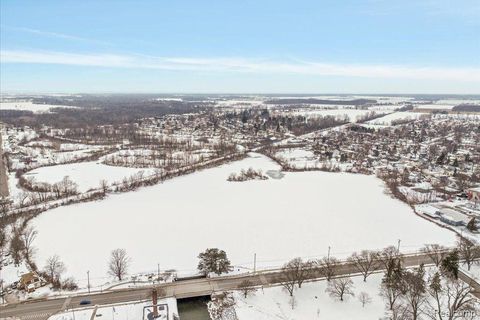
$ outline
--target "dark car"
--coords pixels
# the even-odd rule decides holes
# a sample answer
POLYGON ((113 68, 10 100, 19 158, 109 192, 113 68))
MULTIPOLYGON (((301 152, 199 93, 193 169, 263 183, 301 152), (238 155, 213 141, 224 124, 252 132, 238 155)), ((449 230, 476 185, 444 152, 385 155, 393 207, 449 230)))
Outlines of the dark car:
POLYGON ((91 304, 91 301, 89 300, 81 300, 79 304, 82 305, 87 305, 91 304))

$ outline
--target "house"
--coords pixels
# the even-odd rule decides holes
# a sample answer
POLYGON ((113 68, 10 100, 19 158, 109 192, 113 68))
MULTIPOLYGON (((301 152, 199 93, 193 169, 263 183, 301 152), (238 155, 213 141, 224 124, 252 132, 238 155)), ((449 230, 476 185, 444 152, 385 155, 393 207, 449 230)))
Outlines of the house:
POLYGON ((23 288, 26 292, 32 292, 36 289, 46 284, 46 281, 35 272, 28 272, 30 273, 23 274, 20 279, 19 282, 19 288, 23 288))
POLYGON ((472 188, 467 190, 466 192, 469 200, 471 201, 478 202, 480 201, 480 187, 475 187, 477 188, 472 188))

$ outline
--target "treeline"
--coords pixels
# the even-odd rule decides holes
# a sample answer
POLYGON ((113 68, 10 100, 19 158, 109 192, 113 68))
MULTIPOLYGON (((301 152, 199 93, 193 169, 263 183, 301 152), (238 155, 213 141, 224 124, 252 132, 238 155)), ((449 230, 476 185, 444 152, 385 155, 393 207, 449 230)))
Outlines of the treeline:
POLYGON ((2 121, 17 126, 29 126, 35 128, 40 128, 45 125, 57 128, 65 128, 94 127, 108 124, 113 125, 117 124, 130 123, 140 118, 159 117, 168 114, 180 114, 197 112, 211 104, 199 102, 166 101, 151 99, 145 99, 141 96, 131 95, 109 95, 107 96, 88 96, 73 98, 53 97, 34 99, 35 103, 56 105, 63 106, 72 106, 72 108, 53 108, 51 113, 40 113, 36 114, 30 111, 16 111, 4 110, 0 111, 2 121))
POLYGON ((310 98, 292 98, 290 99, 276 99, 265 101, 266 104, 275 104, 279 105, 286 104, 284 105, 291 104, 312 104, 333 105, 349 105, 356 106, 368 104, 373 104, 378 101, 371 99, 362 99, 340 100, 330 100, 310 98))
POLYGON ((452 111, 457 112, 480 112, 480 105, 472 104, 460 104, 460 105, 453 107, 452 111))

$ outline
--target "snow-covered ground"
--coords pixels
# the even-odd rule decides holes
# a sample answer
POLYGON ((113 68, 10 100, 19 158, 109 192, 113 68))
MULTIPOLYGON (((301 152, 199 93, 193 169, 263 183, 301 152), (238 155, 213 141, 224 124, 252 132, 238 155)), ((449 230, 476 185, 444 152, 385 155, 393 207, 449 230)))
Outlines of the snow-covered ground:
MULTIPOLYGON (((281 179, 258 180, 231 184, 226 179, 232 173, 251 167, 265 172, 270 169, 279 170, 278 165, 264 156, 253 154, 250 158, 169 180, 162 184, 132 192, 108 196, 105 200, 62 207, 45 212, 32 221, 38 233, 35 245, 38 249, 38 265, 42 267, 49 256, 58 254, 68 267, 67 274, 75 276, 81 287, 86 281, 86 271, 90 270, 90 280, 96 284, 107 281, 107 263, 111 250, 124 247, 132 259, 130 273, 155 271, 159 262, 162 270, 174 268, 182 272, 195 272, 198 253, 210 247, 218 247, 226 250, 233 264, 252 268, 254 252, 258 255, 257 265, 261 267, 277 266, 294 257, 311 258, 325 256, 330 245, 334 256, 344 257, 354 251, 364 249, 376 249, 395 244, 400 238, 403 251, 413 250, 428 242, 450 245, 454 242, 454 234, 416 216, 408 206, 386 195, 382 182, 373 176, 356 175, 341 173, 311 172, 288 173, 281 179)), ((90 174, 82 171, 78 176, 90 174)))
POLYGON ((66 175, 68 177, 79 185, 79 190, 83 192, 93 188, 98 188, 102 179, 106 180, 110 183, 117 182, 121 182, 124 177, 128 178, 142 170, 147 174, 152 174, 151 170, 144 170, 132 168, 105 165, 94 161, 95 162, 84 162, 61 165, 42 167, 31 171, 26 174, 25 177, 34 177, 35 182, 43 182, 53 184, 61 181, 66 175))
MULTIPOLYGON (((151 300, 137 303, 111 305, 103 306, 96 309, 95 318, 99 318, 105 320, 126 320, 130 319, 141 320, 148 320, 147 315, 153 311, 151 300)), ((75 310, 56 314, 50 317, 49 320, 90 320, 94 311, 94 307, 89 307, 78 310, 75 310)), ((159 312, 159 316, 157 319, 163 320, 170 319, 174 319, 174 315, 178 315, 176 300, 175 298, 168 298, 157 301, 159 305, 164 305, 168 305, 168 317, 167 314, 167 308, 165 306, 163 310, 159 312)))
POLYGON ((12 110, 31 111, 35 113, 41 113, 48 112, 53 108, 74 108, 70 106, 53 105, 43 104, 34 104, 33 102, 29 101, 14 101, 12 102, 0 102, 0 110, 12 110))
POLYGON ((19 280, 21 276, 29 271, 26 265, 22 262, 19 266, 15 266, 12 261, 13 260, 9 257, 5 257, 7 258, 3 258, 2 265, 6 262, 10 262, 7 266, 3 265, 0 271, 0 279, 4 281, 3 282, 4 286, 7 286, 19 280))
POLYGON ((451 110, 456 105, 452 104, 441 104, 435 103, 437 104, 419 104, 414 107, 417 109, 421 109, 438 110, 451 110))
POLYGON ((286 160, 291 164, 295 164, 299 167, 315 167, 318 162, 318 157, 316 157, 312 151, 298 148, 291 148, 287 149, 284 149, 276 153, 276 156, 286 160))
POLYGON ((369 124, 382 125, 391 125, 392 121, 399 120, 414 120, 419 118, 423 115, 427 115, 425 113, 415 112, 394 112, 383 117, 368 121, 369 124))
POLYGON ((295 300, 295 307, 292 309, 291 299, 288 293, 280 286, 261 289, 257 290, 254 295, 249 296, 245 299, 241 292, 235 292, 234 297, 236 302, 235 311, 239 320, 248 320, 252 319, 259 320, 284 319, 293 320, 316 319, 344 319, 367 320, 380 319, 385 313, 385 303, 379 295, 379 289, 383 273, 372 274, 364 283, 362 277, 352 277, 354 284, 353 290, 356 297, 348 296, 343 302, 333 298, 325 291, 328 281, 322 281, 307 283, 303 284, 301 289, 297 289, 294 294, 295 300), (363 307, 357 297, 362 292, 366 292, 370 297, 372 301, 363 307))
MULTIPOLYGON (((339 118, 346 116, 348 116, 350 122, 357 122, 359 118, 364 117, 372 112, 379 113, 375 110, 367 110, 353 109, 352 106, 347 106, 350 108, 338 108, 338 106, 334 106, 338 109, 315 110, 315 109, 310 110, 306 109, 299 111, 294 111, 293 114, 306 116, 307 117, 324 116, 322 117, 329 116, 333 116, 339 118)), ((381 113, 392 112, 387 110, 382 110, 381 113)))

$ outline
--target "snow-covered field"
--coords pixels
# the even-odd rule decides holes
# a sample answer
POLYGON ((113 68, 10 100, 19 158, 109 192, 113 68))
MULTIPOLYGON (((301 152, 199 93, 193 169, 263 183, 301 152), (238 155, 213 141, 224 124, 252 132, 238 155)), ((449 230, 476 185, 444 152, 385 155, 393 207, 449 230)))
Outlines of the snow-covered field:
POLYGON ((48 112, 53 108, 74 108, 70 106, 53 105, 43 104, 34 104, 33 102, 29 101, 15 101, 13 102, 0 102, 0 110, 10 110, 27 111, 31 111, 35 113, 41 113, 48 112))
POLYGON ((128 178, 142 170, 147 174, 152 174, 151 170, 144 170, 132 168, 105 165, 94 161, 95 162, 84 162, 61 165, 42 167, 29 172, 24 176, 29 177, 34 177, 35 182, 44 182, 52 184, 59 182, 66 176, 77 183, 80 191, 86 191, 93 188, 98 188, 102 179, 106 180, 110 183, 117 182, 121 182, 124 177, 128 178))
POLYGON ((383 117, 368 121, 369 124, 382 125, 391 125, 392 121, 399 120, 414 120, 419 118, 423 115, 427 115, 425 113, 415 112, 394 112, 383 117))
POLYGON ((419 104, 414 107, 417 109, 421 109, 438 110, 451 110, 456 105, 452 104, 419 104))
MULTIPOLYGON (((318 172, 285 173, 285 178, 233 183, 226 180, 230 174, 250 167, 264 171, 278 169, 278 165, 264 156, 253 154, 250 158, 166 181, 162 184, 132 192, 109 196, 105 200, 62 207, 43 213, 32 221, 39 234, 35 244, 38 249, 38 265, 43 266, 46 258, 57 253, 66 264, 69 273, 83 284, 88 269, 93 283, 107 281, 107 263, 111 249, 125 248, 132 259, 130 273, 155 271, 159 262, 162 270, 174 268, 182 272, 192 272, 196 269, 198 253, 210 247, 218 247, 226 250, 233 264, 252 268, 254 252, 258 257, 257 265, 262 267, 277 266, 294 257, 314 258, 326 255, 329 245, 333 255, 344 257, 354 251, 364 249, 376 249, 395 244, 402 238, 402 250, 409 251, 428 243, 453 244, 454 234, 416 216, 408 206, 384 194, 382 182, 373 176, 318 172)), ((77 177, 91 174, 82 170, 77 177)))
POLYGON ((379 295, 379 289, 383 273, 372 274, 364 283, 362 277, 352 277, 354 284, 353 291, 356 296, 348 296, 343 302, 329 296, 325 291, 328 281, 322 281, 307 283, 303 284, 301 289, 297 289, 294 294, 295 300, 295 305, 293 310, 291 306, 291 299, 289 295, 281 286, 261 289, 257 290, 254 295, 250 295, 245 299, 241 292, 235 292, 234 297, 236 302, 235 311, 239 320, 248 320, 252 319, 259 320, 284 319, 293 320, 316 319, 344 319, 367 320, 380 319, 385 313, 385 303, 379 295), (371 297, 372 301, 363 307, 357 297, 361 292, 365 292, 371 297))
MULTIPOLYGON (((346 109, 338 108, 338 106, 334 106, 338 109, 312 110, 306 110, 308 109, 293 112, 293 114, 306 116, 307 117, 324 116, 322 117, 328 116, 332 116, 341 118, 348 115, 350 122, 356 122, 359 118, 363 117, 372 112, 378 112, 374 110, 367 110, 353 109, 349 105, 350 109, 346 109)), ((390 112, 385 110, 380 111, 383 112, 390 112)))

